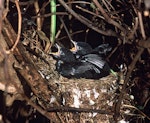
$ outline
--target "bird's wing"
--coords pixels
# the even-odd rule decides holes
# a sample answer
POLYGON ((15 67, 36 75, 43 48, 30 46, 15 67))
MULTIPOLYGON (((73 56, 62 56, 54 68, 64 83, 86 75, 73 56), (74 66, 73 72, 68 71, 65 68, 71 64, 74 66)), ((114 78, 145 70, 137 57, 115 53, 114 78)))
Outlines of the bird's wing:
POLYGON ((96 66, 90 63, 86 62, 79 62, 81 63, 73 64, 61 64, 58 71, 61 75, 69 78, 75 77, 76 78, 91 78, 95 79, 100 77, 98 76, 101 72, 96 66))
POLYGON ((107 52, 111 51, 112 48, 108 45, 110 44, 102 44, 100 45, 94 49, 93 48, 93 52, 96 52, 100 54, 100 55, 104 55, 103 54, 105 55, 107 52))
POLYGON ((96 66, 101 69, 103 68, 106 62, 107 61, 102 60, 104 59, 98 55, 94 54, 89 54, 84 56, 81 58, 81 62, 82 61, 88 62, 96 66))
POLYGON ((75 72, 78 73, 84 73, 88 71, 93 71, 94 69, 95 73, 100 73, 100 71, 96 66, 92 64, 87 62, 84 62, 80 65, 75 67, 75 72))

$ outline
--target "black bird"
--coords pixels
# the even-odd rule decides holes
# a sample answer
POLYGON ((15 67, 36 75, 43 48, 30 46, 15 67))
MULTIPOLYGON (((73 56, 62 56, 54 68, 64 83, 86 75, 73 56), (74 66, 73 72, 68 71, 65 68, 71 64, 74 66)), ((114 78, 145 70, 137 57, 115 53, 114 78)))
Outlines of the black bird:
POLYGON ((70 50, 60 46, 57 44, 55 44, 56 49, 57 47, 57 52, 51 52, 50 55, 51 55, 55 58, 54 59, 63 61, 64 62, 71 63, 69 62, 74 62, 76 60, 74 55, 73 54, 70 50))
POLYGON ((86 55, 85 55, 81 57, 74 62, 69 64, 67 63, 63 63, 65 64, 60 65, 59 69, 59 73, 64 76, 70 78, 79 78, 94 79, 98 79, 105 76, 109 75, 110 71, 110 68, 108 64, 103 58, 96 54, 88 54, 86 55))
POLYGON ((78 59, 79 57, 90 53, 100 54, 98 55, 103 55, 110 51, 111 51, 112 48, 108 45, 110 44, 102 44, 97 47, 93 49, 92 48, 88 43, 84 42, 76 42, 72 40, 70 41, 73 43, 73 47, 69 50, 74 54, 75 54, 78 59))
POLYGON ((109 47, 109 44, 102 44, 97 47, 94 49, 92 49, 90 45, 88 43, 84 42, 78 42, 72 41, 74 45, 74 47, 72 49, 74 49, 75 52, 74 53, 71 49, 70 52, 71 50, 75 55, 75 56, 77 55, 78 57, 75 57, 79 59, 77 60, 84 62, 88 62, 98 67, 102 71, 101 74, 105 74, 103 75, 109 74, 110 68, 108 64, 104 59, 102 56, 103 55, 104 55, 109 51, 111 51, 111 47, 109 47), (90 51, 89 49, 90 46, 90 51))
POLYGON ((94 49, 93 48, 92 53, 98 53, 100 55, 106 55, 107 52, 111 51, 112 48, 108 45, 110 44, 102 44, 100 45, 94 49))
POLYGON ((57 66, 57 71, 63 76, 69 78, 79 78, 94 79, 98 79, 104 76, 100 73, 103 72, 96 66, 88 62, 80 62, 78 61, 73 63, 67 64, 69 63, 64 63, 59 66, 59 69, 57 66))
POLYGON ((92 54, 88 54, 80 57, 80 61, 88 63, 90 63, 95 66, 100 70, 100 74, 99 72, 100 77, 103 77, 109 75, 110 71, 110 68, 108 64, 104 59, 104 58, 97 54, 96 54, 90 53, 92 54))
POLYGON ((69 50, 74 54, 75 54, 76 58, 78 58, 83 55, 85 55, 91 52, 92 52, 93 49, 92 48, 88 43, 84 42, 78 42, 71 40, 71 41, 73 44, 73 48, 69 50))
POLYGON ((76 60, 72 52, 65 48, 63 48, 58 45, 56 45, 58 49, 59 50, 55 53, 49 53, 53 55, 53 56, 57 61, 56 66, 56 70, 63 76, 69 78, 81 78, 94 79, 98 79, 105 76, 109 74, 109 67, 108 65, 102 58, 95 54, 88 54, 83 56, 76 60))
POLYGON ((65 63, 66 65, 72 63, 73 63, 77 60, 76 59, 74 55, 70 50, 65 48, 66 47, 62 47, 57 44, 53 45, 57 48, 57 52, 50 52, 49 54, 53 56, 53 58, 57 60, 56 65, 56 69, 59 73, 61 70, 60 69, 62 65, 63 67, 65 63))

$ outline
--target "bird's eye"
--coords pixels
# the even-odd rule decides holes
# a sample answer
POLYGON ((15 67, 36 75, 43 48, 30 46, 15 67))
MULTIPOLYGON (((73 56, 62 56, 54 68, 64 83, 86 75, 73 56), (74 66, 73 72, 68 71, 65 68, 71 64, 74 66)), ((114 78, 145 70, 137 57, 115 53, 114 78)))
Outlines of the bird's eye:
POLYGON ((64 55, 66 54, 62 51, 60 51, 61 56, 62 55, 64 55))
POLYGON ((78 50, 82 50, 82 48, 80 47, 78 47, 78 50))

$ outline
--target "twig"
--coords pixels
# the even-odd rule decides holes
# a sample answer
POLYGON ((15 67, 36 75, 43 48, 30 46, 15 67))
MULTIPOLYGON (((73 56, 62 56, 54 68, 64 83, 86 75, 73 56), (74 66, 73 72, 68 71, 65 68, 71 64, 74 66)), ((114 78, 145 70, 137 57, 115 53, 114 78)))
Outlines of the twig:
MULTIPOLYGON (((37 16, 40 16, 39 9, 40 11, 38 1, 35 1, 34 4, 35 10, 37 14, 37 16)), ((37 30, 41 30, 42 26, 41 25, 41 18, 37 18, 36 20, 37 24, 37 30)))
POLYGON ((23 98, 34 108, 41 114, 51 121, 55 122, 59 122, 58 121, 57 119, 59 118, 55 118, 54 115, 52 117, 50 113, 49 113, 45 110, 44 110, 40 107, 32 102, 26 95, 22 94, 23 98))
POLYGON ((138 27, 139 22, 137 16, 135 19, 135 25, 133 29, 130 33, 128 37, 128 39, 133 39, 135 33, 138 27))
POLYGON ((140 47, 146 48, 150 48, 150 38, 149 38, 145 41, 139 41, 138 44, 140 47))
POLYGON ((2 23, 2 17, 4 6, 4 0, 0 0, 0 33, 1 35, 2 23))
MULTIPOLYGON (((63 24, 60 25, 55 37, 58 42, 58 38, 60 34, 62 29, 63 29, 63 24)), ((61 40, 61 39, 60 38, 60 40, 61 40)))
POLYGON ((6 0, 5 5, 6 6, 3 12, 3 18, 1 19, 5 19, 9 11, 9 0, 6 0))
MULTIPOLYGON (((69 36, 64 36, 60 38, 57 38, 58 37, 60 33, 62 28, 63 28, 63 24, 62 26, 58 32, 57 32, 56 36, 57 41, 61 41, 61 40, 69 38, 67 37, 69 36)), ((75 32, 69 35, 71 35, 72 36, 80 33, 84 33, 86 31, 82 30, 80 30, 75 32)))
POLYGON ((64 7, 69 13, 70 13, 78 20, 82 23, 86 25, 86 26, 99 33, 107 36, 114 36, 119 38, 123 38, 120 36, 115 32, 111 30, 103 31, 99 29, 95 26, 93 24, 89 19, 87 22, 87 19, 85 17, 81 16, 76 13, 71 9, 69 7, 63 0, 58 0, 64 7))
POLYGON ((99 9, 99 10, 102 14, 108 23, 114 25, 115 26, 122 31, 123 31, 124 35, 126 35, 126 30, 118 23, 109 17, 109 16, 105 11, 98 1, 97 0, 93 0, 93 1, 95 4, 99 9))
POLYGON ((148 97, 144 103, 143 109, 144 108, 145 108, 149 101, 150 101, 150 97, 148 97))
POLYGON ((39 15, 30 17, 32 18, 35 19, 33 18, 38 18, 49 17, 55 14, 58 15, 68 15, 68 13, 66 12, 58 12, 54 13, 50 13, 41 15, 37 16, 39 15))
POLYGON ((20 9, 18 0, 15 0, 16 8, 17 6, 18 16, 18 33, 17 38, 12 48, 11 49, 6 51, 7 54, 10 54, 10 52, 13 52, 17 45, 20 39, 21 31, 22 19, 21 10, 20 9))
MULTIPOLYGON (((103 3, 108 11, 111 12, 110 7, 107 5, 107 3, 105 2, 105 0, 102 0, 103 3)), ((111 5, 111 4, 110 4, 111 5)), ((111 7, 112 7, 112 6, 111 7)))
POLYGON ((72 40, 71 35, 70 35, 68 30, 62 18, 63 17, 59 17, 60 20, 65 30, 70 41, 72 40))
POLYGON ((118 101, 116 104, 115 111, 115 120, 117 120, 117 116, 118 117, 120 113, 118 112, 120 112, 121 104, 122 101, 125 93, 126 92, 126 88, 127 84, 128 83, 132 72, 137 62, 144 50, 144 48, 139 48, 139 49, 136 55, 132 61, 128 68, 128 70, 127 74, 125 78, 124 84, 121 91, 119 96, 118 101))
POLYGON ((115 8, 110 4, 112 3, 108 0, 101 0, 104 2, 105 1, 109 6, 109 7, 115 11, 115 8))
POLYGON ((82 113, 80 112, 89 113, 89 112, 96 113, 105 114, 109 115, 113 115, 113 113, 109 111, 97 109, 94 109, 82 108, 68 107, 53 107, 49 109, 46 111, 51 112, 75 112, 82 113))
POLYGON ((76 4, 83 4, 90 5, 91 3, 92 2, 82 1, 73 1, 71 0, 65 3, 68 5, 69 4, 73 4, 71 3, 76 4))
POLYGON ((94 16, 99 17, 99 18, 104 20, 106 18, 102 17, 104 16, 98 15, 88 10, 81 7, 77 5, 76 4, 76 8, 80 9, 81 11, 85 12, 94 16))
MULTIPOLYGON (((8 82, 10 81, 11 82, 10 73, 9 73, 9 68, 8 68, 8 54, 7 55, 3 47, 0 45, 0 54, 2 54, 4 57, 3 61, 4 63, 3 63, 3 73, 4 73, 4 79, 6 82, 5 85, 2 84, 0 84, 0 89, 2 89, 3 90, 4 89, 5 92, 11 91, 9 86, 8 86, 8 82), (7 87, 9 87, 8 89, 7 87)), ((1 37, 0 38, 1 39, 1 37)), ((1 36, 1 35, 0 35, 1 36)), ((12 89, 12 88, 11 88, 12 89)), ((12 91, 13 91, 13 90, 12 91)))
MULTIPOLYGON (((19 0, 19 5, 25 6, 26 5, 30 5, 34 3, 35 1, 36 0, 32 0, 25 2, 20 2, 19 0)), ((9 0, 14 3, 15 3, 16 0, 9 0)))
POLYGON ((142 16, 141 12, 138 12, 139 23, 141 31, 142 36, 144 40, 146 39, 145 30, 144 29, 142 16))
POLYGON ((141 115, 145 117, 149 120, 150 120, 150 117, 145 114, 145 113, 141 111, 137 108, 133 106, 129 105, 123 105, 123 107, 126 107, 134 109, 138 111, 141 115))
POLYGON ((50 1, 47 1, 45 4, 44 2, 41 8, 38 12, 37 14, 43 12, 41 11, 45 11, 46 6, 49 5, 50 1))

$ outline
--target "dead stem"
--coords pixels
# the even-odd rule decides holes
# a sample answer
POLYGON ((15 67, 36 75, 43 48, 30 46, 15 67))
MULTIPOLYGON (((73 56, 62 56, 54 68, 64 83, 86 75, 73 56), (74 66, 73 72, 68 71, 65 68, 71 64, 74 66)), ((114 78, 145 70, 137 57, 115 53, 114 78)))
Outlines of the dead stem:
POLYGON ((22 19, 21 10, 20 9, 18 0, 15 0, 16 8, 17 6, 18 16, 18 33, 17 38, 12 48, 11 49, 6 51, 7 54, 11 54, 9 53, 13 52, 17 45, 20 39, 21 31, 22 19))

